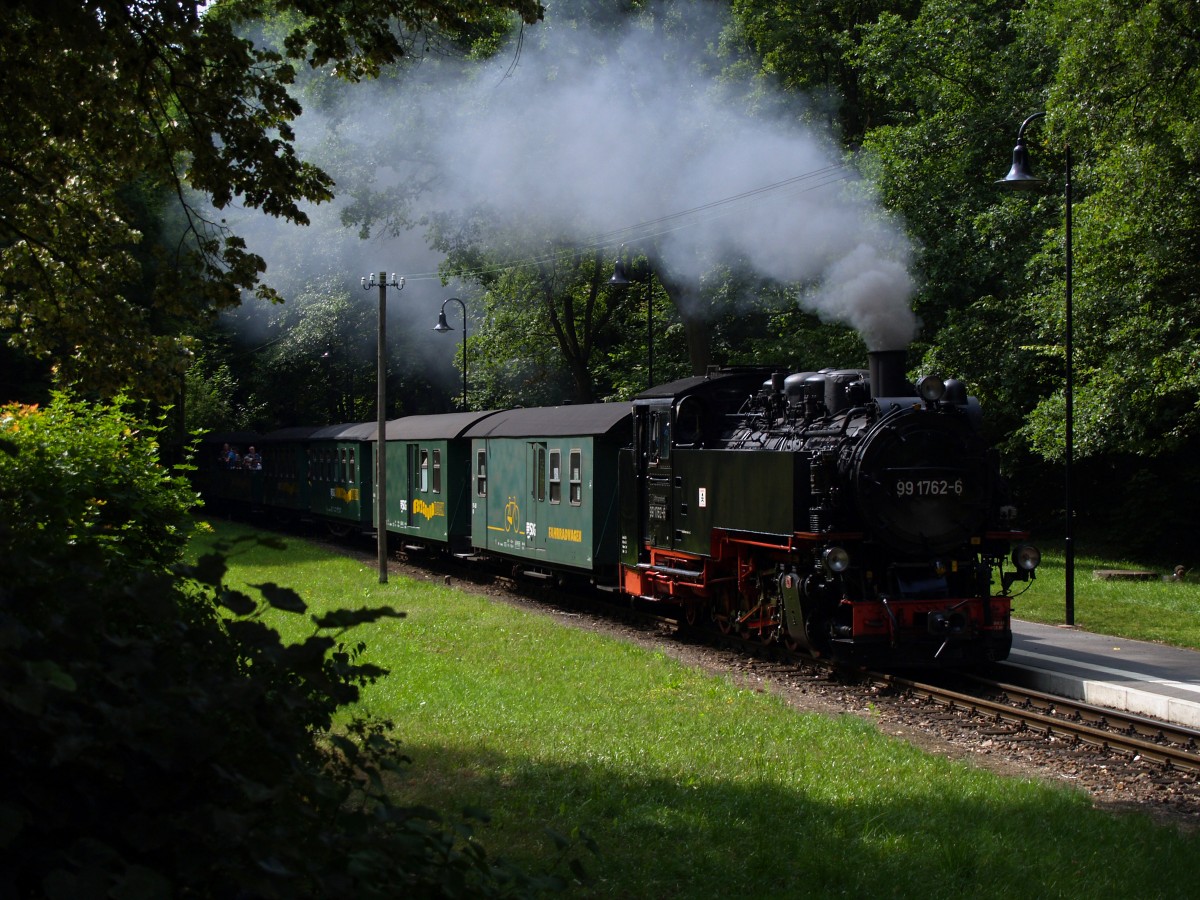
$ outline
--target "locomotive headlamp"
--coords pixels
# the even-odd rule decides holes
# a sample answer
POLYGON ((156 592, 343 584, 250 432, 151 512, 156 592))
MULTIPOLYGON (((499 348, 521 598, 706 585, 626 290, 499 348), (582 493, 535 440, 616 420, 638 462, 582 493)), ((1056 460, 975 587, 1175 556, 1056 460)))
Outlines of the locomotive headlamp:
POLYGON ((946 392, 946 385, 943 379, 935 375, 925 375, 917 382, 917 389, 920 396, 927 402, 936 402, 942 399, 946 392))
POLYGON ((1032 572, 1040 563, 1040 551, 1032 545, 1028 544, 1021 544, 1014 549, 1012 556, 1012 560, 1015 566, 1020 570, 1024 572, 1032 572))
POLYGON ((1002 590, 1007 594, 1012 584, 1018 581, 1026 582, 1032 580, 1035 576, 1034 572, 1040 562, 1040 551, 1031 544, 1020 544, 1013 550, 1012 561, 1016 571, 1002 573, 1002 590))
POLYGON ((850 561, 849 554, 844 548, 835 546, 824 549, 821 558, 823 566, 830 572, 837 574, 844 572, 848 569, 850 561))

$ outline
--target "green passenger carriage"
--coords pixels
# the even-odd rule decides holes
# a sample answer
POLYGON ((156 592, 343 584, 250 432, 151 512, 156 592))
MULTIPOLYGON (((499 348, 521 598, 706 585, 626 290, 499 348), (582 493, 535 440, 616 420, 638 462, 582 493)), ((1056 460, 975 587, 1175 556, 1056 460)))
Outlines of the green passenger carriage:
POLYGON ((387 422, 386 435, 387 506, 386 515, 388 532, 397 535, 405 549, 449 549, 457 554, 471 551, 470 443, 460 438, 467 428, 495 413, 489 411, 407 417, 387 422))
POLYGON ((375 423, 327 426, 313 431, 308 440, 308 464, 310 487, 310 510, 313 515, 324 520, 334 533, 348 533, 353 530, 368 530, 373 527, 374 469, 374 445, 377 428, 375 423))
POLYGON ((617 450, 630 441, 632 409, 625 403, 508 410, 491 415, 468 428, 463 435, 470 440, 472 543, 478 550, 516 560, 517 568, 530 575, 564 570, 590 574, 599 583, 616 584, 618 556, 617 450))

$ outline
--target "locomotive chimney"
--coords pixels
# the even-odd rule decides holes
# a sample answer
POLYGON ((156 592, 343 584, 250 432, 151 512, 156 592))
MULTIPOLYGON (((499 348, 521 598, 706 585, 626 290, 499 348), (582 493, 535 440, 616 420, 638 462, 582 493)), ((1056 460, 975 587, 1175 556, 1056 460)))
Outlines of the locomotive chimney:
POLYGON ((909 396, 913 394, 913 389, 906 379, 906 366, 907 350, 869 351, 869 376, 872 398, 909 396))

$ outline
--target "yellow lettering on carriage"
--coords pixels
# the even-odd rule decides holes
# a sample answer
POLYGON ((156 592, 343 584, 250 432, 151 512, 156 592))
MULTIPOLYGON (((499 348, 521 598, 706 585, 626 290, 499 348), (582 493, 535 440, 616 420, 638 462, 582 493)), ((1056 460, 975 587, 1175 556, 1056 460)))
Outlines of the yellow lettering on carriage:
POLYGON ((413 511, 414 515, 421 515, 428 519, 445 516, 445 506, 444 501, 437 501, 428 503, 419 498, 413 501, 413 511))
POLYGON ((567 541, 577 543, 582 543, 582 531, 578 529, 569 529, 557 527, 550 527, 548 530, 548 537, 552 540, 556 540, 567 541))
POLYGON ((355 488, 348 489, 338 486, 333 493, 337 499, 347 503, 357 501, 360 495, 359 489, 355 488))

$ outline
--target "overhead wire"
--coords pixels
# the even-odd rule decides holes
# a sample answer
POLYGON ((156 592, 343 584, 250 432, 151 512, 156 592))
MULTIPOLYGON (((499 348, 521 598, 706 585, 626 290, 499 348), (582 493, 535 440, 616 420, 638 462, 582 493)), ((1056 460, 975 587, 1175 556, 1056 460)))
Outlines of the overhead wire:
MULTIPOLYGON (((825 167, 652 219, 597 234, 577 244, 541 254, 507 261, 463 272, 457 277, 470 278, 515 269, 536 267, 568 255, 646 242, 662 236, 740 213, 747 207, 764 200, 778 201, 851 179, 852 173, 845 163, 833 163, 825 167)), ((441 279, 440 272, 408 274, 409 281, 441 279)))

